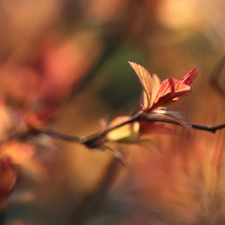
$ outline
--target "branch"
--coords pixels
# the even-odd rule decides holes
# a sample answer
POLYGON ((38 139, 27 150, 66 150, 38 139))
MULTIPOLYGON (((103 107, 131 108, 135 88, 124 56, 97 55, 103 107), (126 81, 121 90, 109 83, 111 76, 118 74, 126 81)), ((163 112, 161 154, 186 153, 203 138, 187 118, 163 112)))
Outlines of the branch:
MULTIPOLYGON (((179 123, 172 119, 168 118, 145 117, 143 117, 143 113, 144 112, 140 111, 129 119, 114 126, 108 126, 104 131, 96 133, 92 135, 88 136, 76 136, 63 133, 48 129, 38 130, 40 129, 33 129, 26 131, 28 132, 14 134, 7 138, 7 139, 0 141, 0 145, 8 141, 13 140, 26 140, 33 137, 37 136, 41 134, 44 134, 50 137, 61 140, 75 142, 82 144, 91 149, 92 148, 97 148, 104 145, 105 140, 105 136, 110 132, 114 130, 127 124, 131 124, 131 123, 143 121, 151 123, 160 122, 173 124, 181 126, 179 123)), ((192 124, 193 129, 205 131, 209 132, 214 133, 218 130, 225 128, 225 123, 213 126, 211 125, 204 125, 196 124, 192 123, 191 126, 192 124)))
MULTIPOLYGON (((213 133, 216 133, 216 131, 221 129, 225 128, 225 123, 217 125, 203 125, 191 123, 193 129, 205 131, 213 133)), ((173 120, 167 119, 153 119, 151 118, 147 120, 150 122, 161 122, 170 123, 182 126, 180 124, 173 120)))
POLYGON ((216 125, 215 126, 207 125, 192 124, 193 129, 195 129, 207 131, 212 133, 216 133, 216 131, 221 129, 225 128, 225 122, 224 124, 216 125))
MULTIPOLYGON (((130 119, 115 126, 110 127, 108 128, 104 131, 90 136, 84 137, 78 137, 64 134, 53 131, 39 131, 40 133, 45 134, 53 138, 59 139, 67 141, 78 142, 85 145, 90 148, 94 148, 98 147, 98 144, 103 140, 105 135, 110 132, 114 130, 127 124, 130 124, 137 121, 144 121, 152 123, 157 122, 171 123, 173 124, 180 125, 179 123, 171 119, 159 118, 161 119, 155 118, 142 119, 137 115, 136 115, 130 119)), ((193 129, 205 131, 209 132, 214 133, 218 130, 225 128, 225 123, 213 126, 211 125, 204 125, 196 124, 192 123, 192 125, 193 129)))

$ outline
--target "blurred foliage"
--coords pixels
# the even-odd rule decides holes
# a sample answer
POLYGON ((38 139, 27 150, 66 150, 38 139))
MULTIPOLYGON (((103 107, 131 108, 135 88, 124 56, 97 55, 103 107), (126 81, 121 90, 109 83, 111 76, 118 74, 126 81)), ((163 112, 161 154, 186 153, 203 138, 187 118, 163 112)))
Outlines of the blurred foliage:
MULTIPOLYGON (((75 0, 0 0, 0 115, 0 132, 2 139, 15 132, 25 131, 29 122, 77 135, 85 135, 100 131, 99 118, 112 118, 116 115, 129 115, 136 108, 141 88, 137 78, 127 62, 134 61, 145 66, 152 73, 156 73, 162 80, 169 77, 181 78, 186 72, 197 66, 201 66, 200 74, 193 86, 192 94, 170 107, 187 113, 193 122, 204 124, 217 124, 225 121, 223 114, 225 109, 224 96, 210 84, 210 77, 214 67, 225 53, 225 3, 221 0, 210 1, 190 0, 75 0)), ((20 164, 17 155, 22 157, 20 166, 24 167, 23 175, 15 192, 26 189, 32 190, 37 198, 31 203, 27 202, 9 207, 3 224, 50 224, 93 224, 158 224, 225 224, 224 165, 224 130, 214 135, 201 131, 194 131, 192 135, 177 126, 172 126, 177 135, 152 134, 144 145, 112 145, 123 153, 126 164, 124 168, 108 151, 104 152, 89 150, 78 144, 56 141, 44 136, 27 142, 22 140, 15 144, 25 147, 18 151, 13 142, 8 145, 13 147, 13 159, 15 164, 20 164), (29 173, 30 169, 36 172, 40 169, 48 173, 47 179, 38 179, 35 173, 29 173), (32 155, 25 149, 32 147, 32 155)), ((224 70, 216 77, 221 88, 224 88, 224 70)), ((12 154, 12 148, 6 146, 4 150, 5 154, 12 154)))

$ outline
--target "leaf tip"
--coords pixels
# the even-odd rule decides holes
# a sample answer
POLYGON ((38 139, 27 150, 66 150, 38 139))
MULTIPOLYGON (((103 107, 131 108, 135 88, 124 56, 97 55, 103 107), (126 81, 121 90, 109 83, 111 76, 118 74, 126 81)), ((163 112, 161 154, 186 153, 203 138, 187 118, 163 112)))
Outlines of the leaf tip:
POLYGON ((136 63, 134 62, 128 61, 128 62, 133 69, 136 63))
POLYGON ((192 70, 192 74, 193 73, 197 75, 198 74, 200 70, 200 66, 198 66, 192 70))

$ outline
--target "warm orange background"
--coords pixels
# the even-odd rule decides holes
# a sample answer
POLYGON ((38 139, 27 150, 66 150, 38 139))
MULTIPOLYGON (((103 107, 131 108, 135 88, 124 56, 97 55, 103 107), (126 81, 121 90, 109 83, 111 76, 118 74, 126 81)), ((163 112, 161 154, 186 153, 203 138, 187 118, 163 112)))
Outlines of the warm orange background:
MULTIPOLYGON (((199 75, 193 85, 193 93, 168 108, 181 111, 188 114, 192 122, 202 124, 217 124, 225 122, 225 96, 210 84, 210 77, 215 66, 225 53, 225 3, 221 0, 210 1, 190 0, 114 0, 110 1, 98 0, 77 1, 69 0, 32 0, 0 0, 0 70, 1 116, 0 131, 3 140, 7 135, 10 128, 19 131, 24 129, 22 118, 30 112, 31 117, 41 121, 45 125, 62 132, 77 135, 87 135, 100 131, 99 118, 112 118, 117 115, 129 115, 136 107, 140 93, 140 85, 133 71, 127 62, 134 61, 143 65, 152 73, 156 73, 162 80, 169 77, 180 78, 190 70, 197 66, 201 67, 199 75)), ((119 224, 123 225, 154 224, 225 224, 224 209, 224 130, 219 131, 215 134, 194 130, 192 134, 182 128, 172 126, 179 135, 150 135, 147 143, 137 146, 120 144, 113 146, 122 151, 127 165, 123 167, 119 161, 115 161, 111 153, 87 149, 79 144, 56 141, 43 137, 37 143, 34 164, 26 165, 26 157, 21 159, 20 164, 28 168, 17 189, 30 189, 35 192, 37 197, 34 202, 11 207, 7 214, 7 223, 44 224, 119 224), (37 172, 45 167, 48 172, 47 179, 38 179, 37 172)), ((223 71, 218 79, 221 89, 225 88, 223 71)), ((10 149, 10 154, 19 154, 16 149, 10 149)))

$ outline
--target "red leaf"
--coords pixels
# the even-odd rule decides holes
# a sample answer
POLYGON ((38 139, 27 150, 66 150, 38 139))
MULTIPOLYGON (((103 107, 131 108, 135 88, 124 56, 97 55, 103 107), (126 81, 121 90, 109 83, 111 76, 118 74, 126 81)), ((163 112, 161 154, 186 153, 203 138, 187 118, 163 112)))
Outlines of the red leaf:
POLYGON ((185 95, 190 93, 191 88, 187 85, 178 80, 173 78, 171 78, 164 80, 162 83, 155 99, 154 102, 153 106, 154 108, 164 106, 169 104, 173 102, 178 100, 185 95))
POLYGON ((193 82, 195 78, 196 78, 198 73, 200 69, 200 67, 197 67, 187 73, 180 81, 184 84, 188 85, 190 86, 193 82))
POLYGON ((190 93, 191 89, 190 86, 196 77, 199 71, 200 67, 197 67, 190 71, 180 80, 174 79, 176 78, 171 78, 164 80, 160 87, 160 82, 159 78, 155 75, 151 76, 149 72, 142 66, 133 62, 129 62, 129 63, 136 73, 140 81, 143 88, 143 91, 139 107, 141 106, 147 113, 151 112, 153 109, 157 108, 164 107, 169 104, 178 100, 185 95, 190 93))
POLYGON ((133 62, 129 62, 130 66, 133 68, 137 75, 140 81, 144 91, 142 99, 142 104, 144 108, 148 108, 150 105, 151 98, 150 95, 152 91, 152 78, 149 72, 142 66, 138 64, 133 62))

